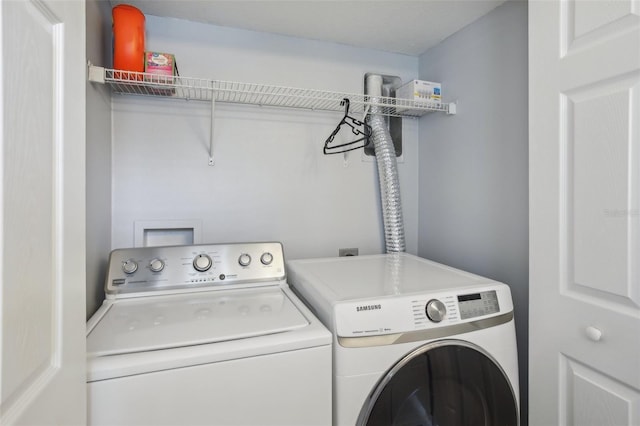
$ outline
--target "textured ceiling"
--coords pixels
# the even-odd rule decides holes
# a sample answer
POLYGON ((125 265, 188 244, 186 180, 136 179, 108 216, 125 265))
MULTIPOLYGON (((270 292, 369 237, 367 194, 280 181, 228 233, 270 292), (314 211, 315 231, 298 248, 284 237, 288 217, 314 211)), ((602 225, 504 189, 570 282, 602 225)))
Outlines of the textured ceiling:
POLYGON ((501 4, 505 0, 424 0, 416 1, 394 0, 291 0, 287 1, 257 0, 111 0, 112 5, 126 3, 138 7, 146 14, 184 19, 223 26, 338 43, 354 46, 418 56, 431 47, 501 4))

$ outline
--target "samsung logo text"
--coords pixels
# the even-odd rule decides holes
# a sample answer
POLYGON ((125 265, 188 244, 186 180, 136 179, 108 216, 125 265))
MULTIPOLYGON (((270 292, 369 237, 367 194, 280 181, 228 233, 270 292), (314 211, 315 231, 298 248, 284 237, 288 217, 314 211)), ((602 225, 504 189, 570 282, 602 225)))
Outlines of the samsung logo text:
POLYGON ((373 305, 367 305, 357 306, 356 309, 357 312, 365 311, 378 310, 382 309, 381 305, 380 304, 377 304, 373 305))

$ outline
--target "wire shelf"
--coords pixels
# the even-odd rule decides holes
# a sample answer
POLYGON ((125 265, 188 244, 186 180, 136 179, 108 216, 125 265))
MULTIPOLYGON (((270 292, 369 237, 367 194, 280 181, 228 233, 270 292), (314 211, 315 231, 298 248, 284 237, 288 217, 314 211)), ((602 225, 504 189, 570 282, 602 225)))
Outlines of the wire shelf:
POLYGON ((346 93, 249 83, 194 78, 177 76, 161 76, 154 74, 115 70, 89 65, 89 77, 91 81, 109 84, 114 93, 172 98, 189 100, 222 102, 327 111, 343 111, 344 107, 340 103, 345 97, 350 100, 350 112, 364 115, 365 111, 382 115, 402 117, 419 117, 427 113, 436 111, 455 114, 455 104, 411 100, 388 97, 371 97, 360 94, 346 93))

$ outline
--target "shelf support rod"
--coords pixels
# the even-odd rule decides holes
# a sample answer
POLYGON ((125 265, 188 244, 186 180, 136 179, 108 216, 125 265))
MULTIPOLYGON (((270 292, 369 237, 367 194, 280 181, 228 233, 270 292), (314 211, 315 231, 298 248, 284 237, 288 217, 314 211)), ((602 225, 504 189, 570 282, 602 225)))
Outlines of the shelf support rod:
POLYGON ((371 106, 368 104, 367 103, 364 107, 362 122, 365 122, 368 114, 369 114, 370 108, 371 106))
POLYGON ((215 165, 215 161, 213 153, 214 129, 215 107, 215 92, 212 91, 211 94, 212 98, 211 99, 211 106, 210 127, 210 131, 209 152, 209 156, 208 165, 211 166, 215 165))

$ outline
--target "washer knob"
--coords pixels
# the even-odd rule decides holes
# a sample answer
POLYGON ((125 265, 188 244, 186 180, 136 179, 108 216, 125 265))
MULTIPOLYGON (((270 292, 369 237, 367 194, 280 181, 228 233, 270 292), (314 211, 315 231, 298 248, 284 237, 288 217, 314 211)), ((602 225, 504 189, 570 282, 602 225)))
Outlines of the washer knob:
POLYGON ((238 262, 241 266, 245 267, 249 265, 251 262, 251 257, 249 254, 243 253, 245 254, 241 254, 238 260, 238 262))
POLYGON ((149 267, 152 272, 159 272, 163 270, 165 265, 163 261, 160 259, 154 258, 156 259, 151 260, 149 267))
POLYGON ((200 272, 204 272, 210 269, 212 265, 212 261, 210 257, 208 255, 204 254, 199 254, 194 258, 193 262, 193 266, 196 270, 200 272))
POLYGON ((433 322, 440 322, 443 320, 446 313, 446 306, 440 301, 436 299, 431 299, 426 305, 425 311, 428 318, 433 322))
POLYGON ((273 261, 273 256, 271 253, 267 252, 266 252, 262 254, 260 259, 262 264, 267 265, 271 264, 273 261))
POLYGON ((138 267, 138 265, 136 261, 132 259, 129 259, 122 263, 122 270, 127 274, 132 274, 137 271, 138 267))

